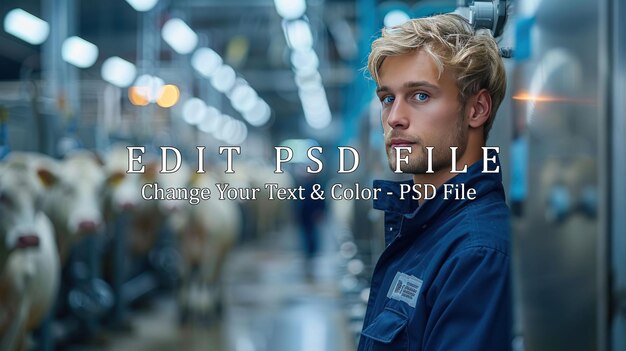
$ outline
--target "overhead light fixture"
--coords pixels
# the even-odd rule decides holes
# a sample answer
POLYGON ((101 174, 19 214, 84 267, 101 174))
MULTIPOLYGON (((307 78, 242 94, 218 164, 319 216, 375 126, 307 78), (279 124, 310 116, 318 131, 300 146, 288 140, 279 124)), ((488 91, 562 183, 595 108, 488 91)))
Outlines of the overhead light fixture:
POLYGON ((205 115, 207 109, 207 105, 205 104, 203 100, 194 97, 186 101, 183 106, 183 119, 188 123, 192 125, 196 125, 202 121, 205 115))
POLYGON ((278 14, 282 17, 286 19, 294 19, 299 18, 303 16, 306 10, 306 4, 305 0, 274 0, 275 6, 278 14))
POLYGON ((170 47, 180 54, 189 54, 194 50, 198 42, 198 36, 184 21, 178 18, 172 18, 165 23, 162 29, 162 37, 170 47))
POLYGON ((287 20, 285 34, 286 33, 288 44, 292 50, 308 50, 312 48, 313 44, 313 38, 309 24, 307 21, 302 20, 298 20, 288 21, 287 20))
POLYGON ((219 139, 231 145, 241 144, 247 136, 247 128, 244 123, 229 116, 226 121, 222 126, 221 130, 215 136, 219 139))
POLYGON ((134 84, 134 87, 137 94, 141 96, 145 99, 150 102, 156 102, 160 95, 162 89, 164 85, 164 81, 160 77, 144 74, 138 78, 134 84))
POLYGON ((92 66, 96 62, 98 55, 98 50, 97 46, 77 36, 73 36, 65 40, 62 45, 62 56, 63 60, 79 68, 87 68, 92 66))
POLYGON ((236 74, 232 67, 225 65, 220 66, 212 76, 211 83, 215 89, 222 93, 226 93, 235 85, 236 79, 236 74))
POLYGON ((271 115, 271 110, 269 106, 266 102, 261 99, 257 99, 254 108, 244 113, 243 114, 244 119, 253 126, 258 127, 265 125, 270 119, 271 115))
POLYGON ((325 92, 321 84, 318 89, 312 90, 300 90, 299 94, 302 104, 306 121, 312 128, 318 129, 322 129, 326 127, 331 123, 332 117, 325 92))
POLYGON ((212 133, 218 130, 218 129, 222 123, 222 115, 220 111, 216 108, 212 106, 207 106, 204 115, 202 119, 198 125, 198 129, 203 132, 208 133, 212 133))
POLYGON ((292 51, 291 56, 291 62, 295 71, 298 72, 302 72, 303 74, 317 72, 319 65, 319 59, 317 55, 313 49, 306 50, 298 50, 292 51))
POLYGON ((152 9, 158 2, 158 0, 126 0, 127 3, 137 11, 142 12, 148 11, 152 9))
POLYGON ((398 26, 410 20, 410 16, 405 12, 401 10, 395 9, 390 11, 385 15, 383 22, 384 20, 384 26, 388 28, 398 26))
POLYGON ((147 98, 145 94, 145 92, 141 92, 139 88, 135 86, 131 86, 128 90, 128 96, 129 100, 133 105, 140 106, 145 106, 149 104, 150 102, 147 98))
POLYGON ((135 65, 119 57, 115 56, 105 60, 102 65, 101 72, 102 78, 106 81, 118 87, 122 88, 127 87, 132 84, 136 76, 136 69, 135 65))
POLYGON ((232 89, 230 96, 231 104, 238 112, 242 113, 251 109, 254 107, 258 98, 258 95, 255 90, 246 84, 241 84, 232 89))
POLYGON ((157 105, 163 108, 170 108, 174 106, 178 101, 180 96, 180 92, 177 86, 172 84, 167 84, 161 88, 159 96, 156 101, 157 105))
POLYGON ((222 65, 223 61, 219 54, 218 54, 213 50, 209 48, 204 47, 196 50, 193 55, 191 61, 192 67, 200 74, 206 78, 210 78, 213 73, 222 65))
POLYGON ((17 8, 8 12, 4 20, 4 30, 10 34, 33 45, 38 45, 44 42, 47 38, 49 34, 49 26, 47 22, 21 9, 17 8))

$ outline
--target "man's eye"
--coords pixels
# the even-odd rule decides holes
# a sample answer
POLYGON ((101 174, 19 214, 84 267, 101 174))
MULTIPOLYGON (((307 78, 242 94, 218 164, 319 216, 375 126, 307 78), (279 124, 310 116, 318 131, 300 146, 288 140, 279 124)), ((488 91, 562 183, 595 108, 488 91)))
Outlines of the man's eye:
POLYGON ((389 95, 387 95, 381 99, 381 102, 385 105, 393 103, 393 101, 396 99, 393 96, 389 95))
POLYGON ((429 95, 425 93, 417 93, 415 96, 416 100, 418 100, 420 102, 424 102, 428 100, 429 99, 429 95))

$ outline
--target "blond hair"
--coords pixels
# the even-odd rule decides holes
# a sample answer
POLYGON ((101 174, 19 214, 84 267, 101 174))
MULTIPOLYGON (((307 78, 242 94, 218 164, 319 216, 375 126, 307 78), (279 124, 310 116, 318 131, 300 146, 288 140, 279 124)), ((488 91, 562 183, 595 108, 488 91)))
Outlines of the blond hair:
POLYGON ((373 79, 379 84, 379 72, 385 57, 403 55, 421 49, 430 55, 438 69, 440 77, 446 67, 456 76, 460 102, 464 105, 468 98, 484 88, 489 92, 492 100, 492 108, 490 116, 484 126, 484 139, 487 140, 488 133, 492 125, 498 108, 504 97, 506 89, 506 77, 503 63, 496 42, 488 31, 475 31, 463 17, 453 14, 444 14, 430 17, 410 20, 399 26, 383 29, 381 37, 373 41, 371 52, 368 58, 368 69, 373 79))

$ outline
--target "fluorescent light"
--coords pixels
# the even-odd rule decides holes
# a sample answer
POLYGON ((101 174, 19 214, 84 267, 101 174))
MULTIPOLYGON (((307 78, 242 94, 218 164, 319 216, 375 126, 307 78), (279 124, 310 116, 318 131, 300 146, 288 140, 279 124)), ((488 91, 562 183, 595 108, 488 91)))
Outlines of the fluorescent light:
POLYGON ((384 26, 388 28, 400 25, 411 19, 410 18, 409 15, 405 12, 401 10, 391 10, 385 15, 384 20, 384 26))
POLYGON ((222 115, 218 109, 212 106, 207 106, 206 110, 201 122, 198 125, 198 129, 206 133, 212 133, 218 130, 218 129, 222 123, 222 115))
POLYGON ((306 73, 311 73, 318 70, 319 64, 319 59, 315 51, 310 48, 306 50, 296 50, 292 51, 291 56, 291 62, 295 70, 299 72, 306 73))
POLYGON ((101 71, 102 78, 106 81, 121 88, 131 85, 136 76, 136 70, 135 65, 119 57, 115 56, 105 60, 102 66, 101 71))
POLYGON ((159 95, 156 102, 161 107, 165 108, 169 108, 175 105, 178 101, 180 96, 180 92, 177 86, 172 84, 168 84, 163 86, 160 91, 159 95))
POLYGON ((36 45, 43 43, 47 38, 49 34, 49 26, 47 22, 21 9, 17 8, 8 12, 4 20, 4 30, 8 33, 13 35, 31 44, 36 45))
POLYGON ((317 89, 322 88, 322 79, 320 74, 318 71, 314 71, 314 73, 310 74, 299 74, 299 71, 295 76, 295 82, 299 90, 313 90, 317 89))
POLYGON ((127 0, 125 1, 132 6, 136 11, 143 12, 151 10, 158 2, 158 0, 127 0))
POLYGON ((309 110, 305 110, 305 118, 308 125, 315 129, 322 129, 330 125, 332 118, 329 110, 324 109, 316 111, 309 110))
POLYGON ((243 143, 247 136, 247 128, 244 123, 231 117, 227 115, 223 115, 223 118, 221 128, 212 134, 219 140, 226 142, 227 144, 234 145, 243 143))
POLYGON ((217 129, 212 132, 212 135, 216 138, 221 141, 226 141, 226 139, 230 137, 231 129, 232 128, 231 123, 234 119, 230 116, 225 114, 222 114, 220 118, 220 124, 217 129))
POLYGON ((271 110, 269 106, 266 102, 261 99, 257 99, 257 101, 254 108, 244 113, 243 114, 244 119, 253 126, 259 127, 262 126, 268 122, 271 116, 271 110))
POLYGON ((172 18, 165 23, 162 29, 162 37, 168 44, 173 49, 180 54, 189 54, 194 50, 198 42, 198 36, 185 22, 178 18, 172 18))
POLYGON ((150 102, 156 102, 160 94, 161 90, 164 85, 164 81, 159 77, 145 74, 138 78, 134 84, 136 93, 146 99, 150 102))
POLYGON ((258 98, 257 94, 253 88, 246 84, 242 84, 235 87, 232 91, 230 95, 231 104, 237 111, 242 112, 248 111, 254 107, 258 98))
POLYGON ((313 39, 310 27, 307 21, 301 20, 295 20, 287 22, 286 27, 286 34, 289 46, 294 50, 307 50, 311 48, 313 44, 313 39))
POLYGON ((282 17, 286 19, 294 19, 299 18, 305 14, 306 8, 306 4, 305 0, 274 0, 275 6, 278 14, 282 17))
POLYGON ((226 65, 222 65, 213 74, 211 79, 211 83, 215 89, 222 93, 225 93, 231 89, 235 85, 236 79, 236 74, 232 67, 226 65))
POLYGON ((141 91, 141 89, 135 86, 131 86, 128 90, 128 96, 129 100, 133 105, 140 106, 145 106, 149 104, 150 102, 148 98, 147 100, 147 95, 145 91, 141 91))
POLYGON ((247 135, 247 128, 243 122, 230 118, 224 126, 222 132, 222 140, 231 145, 238 144, 242 143, 247 135))
POLYGON ((209 48, 204 47, 196 50, 192 56, 191 63, 194 69, 200 74, 206 78, 210 78, 213 73, 222 65, 223 61, 221 57, 213 50, 209 48))
POLYGON ((237 145, 243 143, 247 137, 247 128, 245 124, 239 120, 233 120, 233 131, 230 137, 226 140, 229 144, 233 145, 237 145))
POLYGON ((201 122, 205 115, 207 107, 205 103, 200 99, 195 97, 186 101, 183 107, 183 118, 188 124, 195 125, 201 122))
POLYGON ((299 93, 305 116, 306 122, 313 128, 318 129, 322 129, 326 127, 330 124, 332 117, 325 92, 322 86, 320 86, 316 89, 312 90, 300 90, 299 93))
POLYGON ((62 45, 62 56, 63 60, 79 68, 87 68, 92 66, 96 62, 98 55, 98 50, 97 46, 79 37, 73 36, 65 40, 62 45))

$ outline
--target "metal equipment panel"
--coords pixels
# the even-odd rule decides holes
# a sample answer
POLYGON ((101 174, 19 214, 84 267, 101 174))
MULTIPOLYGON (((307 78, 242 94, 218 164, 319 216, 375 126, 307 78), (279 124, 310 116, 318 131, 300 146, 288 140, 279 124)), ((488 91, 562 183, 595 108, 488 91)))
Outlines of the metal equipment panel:
POLYGON ((525 199, 521 202, 514 221, 514 243, 515 277, 518 321, 525 350, 605 350, 606 336, 606 247, 607 237, 604 206, 607 202, 606 182, 607 156, 604 136, 607 121, 604 64, 607 57, 601 7, 602 1, 552 1, 520 2, 517 23, 516 54, 522 54, 514 71, 514 115, 516 122, 516 144, 527 151, 513 155, 512 163, 523 162, 526 184, 525 199))

